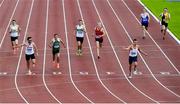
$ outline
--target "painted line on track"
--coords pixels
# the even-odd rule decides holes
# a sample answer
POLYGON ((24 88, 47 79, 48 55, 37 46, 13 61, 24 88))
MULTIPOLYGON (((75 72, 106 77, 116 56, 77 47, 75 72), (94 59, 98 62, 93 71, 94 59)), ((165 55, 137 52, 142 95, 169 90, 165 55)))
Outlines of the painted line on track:
POLYGON ((48 27, 48 23, 49 9, 49 0, 47 0, 46 14, 46 18, 45 29, 45 41, 44 50, 44 54, 43 67, 43 77, 42 75, 43 83, 44 85, 49 94, 59 103, 61 104, 61 103, 50 90, 47 85, 46 82, 45 77, 45 73, 46 67, 45 69, 46 63, 46 55, 47 41, 47 35, 48 27))
MULTIPOLYGON (((165 86, 155 77, 153 73, 149 67, 149 66, 146 62, 145 60, 139 52, 139 54, 140 56, 145 65, 153 77, 156 81, 157 82, 164 88, 171 93, 177 97, 180 97, 180 96, 169 89, 165 86)), ((133 42, 132 39, 129 34, 127 30, 120 19, 116 13, 114 9, 111 5, 109 1, 110 0, 107 0, 108 3, 111 8, 119 23, 120 23, 124 30, 131 42, 133 42)))
POLYGON ((139 89, 130 81, 126 75, 126 74, 120 60, 117 54, 117 52, 116 52, 111 40, 109 36, 106 28, 101 18, 100 13, 99 13, 95 4, 94 0, 92 0, 92 2, 96 11, 99 18, 102 24, 105 29, 105 31, 107 35, 109 41, 113 51, 119 65, 126 79, 133 88, 134 88, 144 96, 153 101, 154 102, 158 103, 158 102, 149 96, 147 95, 139 89))
POLYGON ((0 43, 0 48, 1 48, 3 43, 8 31, 9 26, 14 15, 20 0, 18 0, 16 3, 15 7, 9 21, 4 33, 2 39, 0 43))
MULTIPOLYGON (((170 60, 167 56, 162 50, 160 47, 152 37, 149 33, 150 32, 147 32, 149 36, 156 45, 161 51, 166 58, 173 67, 177 72, 179 75, 180 73, 180 72, 176 67, 170 60)), ((180 98, 180 95, 176 93, 169 89, 160 82, 153 74, 151 70, 144 59, 143 59, 146 64, 144 65, 147 65, 149 70, 150 70, 153 76, 158 83, 167 90, 176 96, 180 98)), ((125 0, 122 0, 122 1, 127 8, 132 14, 134 17, 139 23, 140 25, 140 23, 135 15, 127 5, 124 1, 125 0)), ((141 57, 143 58, 142 55, 141 57)))
MULTIPOLYGON (((91 55, 94 67, 97 74, 97 77, 102 86, 113 96, 120 101, 124 103, 127 103, 125 101, 120 98, 108 89, 102 81, 99 75, 98 69, 96 64, 95 60, 91 46, 92 46, 90 43, 89 36, 87 35, 88 33, 86 32, 86 36, 88 43, 91 55)), ((77 1, 80 14, 81 17, 83 22, 84 22, 84 26, 85 24, 84 19, 82 12, 81 6, 80 5, 79 0, 75 0, 77 1)), ((86 28, 86 25, 85 27, 85 31, 86 29, 87 30, 86 28)))
MULTIPOLYGON (((149 10, 151 9, 148 9, 140 0, 136 0, 150 13, 157 22, 159 22, 159 19, 149 10)), ((171 35, 169 36, 173 37, 173 38, 180 46, 180 41, 179 38, 178 40, 176 36, 175 38, 175 36, 168 28, 167 32, 171 35)))
POLYGON ((65 32, 66 38, 66 46, 67 50, 68 62, 69 71, 70 79, 74 87, 85 99, 91 103, 93 103, 90 99, 81 92, 74 82, 74 81, 72 77, 72 70, 70 58, 70 53, 69 49, 70 51, 69 46, 69 42, 67 30, 67 26, 66 13, 64 2, 64 0, 62 0, 63 11, 64 21, 65 32))
MULTIPOLYGON (((180 73, 180 72, 169 58, 164 52, 154 39, 152 37, 148 31, 147 32, 148 34, 151 39, 159 49, 168 61, 173 67, 177 72, 179 75, 180 73)), ((122 0, 123 3, 127 8, 133 16, 137 21, 140 25, 141 24, 135 15, 132 11, 124 1, 125 0, 122 0)))
MULTIPOLYGON (((15 75, 15 80, 14 78, 15 82, 15 85, 18 92, 21 97, 25 102, 25 103, 29 104, 29 102, 27 100, 22 94, 18 86, 17 81, 18 74, 21 61, 22 58, 23 48, 22 46, 21 50, 18 62, 15 75)), ((23 43, 24 43, 26 39, 27 33, 29 26, 30 21, 32 13, 33 6, 34 4, 34 0, 32 0, 32 1, 29 14, 27 23, 25 31, 24 40, 23 38, 23 43)))

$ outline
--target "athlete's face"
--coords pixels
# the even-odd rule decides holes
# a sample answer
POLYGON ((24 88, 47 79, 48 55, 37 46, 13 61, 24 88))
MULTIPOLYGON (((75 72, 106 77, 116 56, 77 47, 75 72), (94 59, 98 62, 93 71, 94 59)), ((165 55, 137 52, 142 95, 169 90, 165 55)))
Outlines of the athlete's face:
POLYGON ((55 37, 56 40, 58 37, 58 35, 53 36, 55 37))
POLYGON ((12 24, 15 25, 16 23, 16 21, 12 21, 12 24))
POLYGON ((137 45, 137 41, 133 41, 133 45, 137 45))
POLYGON ((100 27, 103 25, 99 22, 98 25, 100 27))
POLYGON ((166 9, 164 9, 164 13, 167 13, 169 11, 166 9))
POLYGON ((83 25, 83 22, 81 21, 78 22, 80 23, 78 24, 83 25))
POLYGON ((143 9, 143 12, 146 13, 146 11, 147 10, 143 9))
POLYGON ((29 45, 32 41, 32 39, 29 39, 28 41, 29 45))

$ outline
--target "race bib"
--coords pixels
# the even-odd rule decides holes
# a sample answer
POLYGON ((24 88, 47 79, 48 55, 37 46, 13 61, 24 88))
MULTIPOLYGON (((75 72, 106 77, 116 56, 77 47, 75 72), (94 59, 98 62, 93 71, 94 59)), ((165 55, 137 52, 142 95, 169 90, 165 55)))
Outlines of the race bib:
POLYGON ((33 48, 31 47, 27 47, 27 51, 30 52, 32 52, 33 48))
POLYGON ((78 34, 83 34, 83 31, 77 31, 78 34))

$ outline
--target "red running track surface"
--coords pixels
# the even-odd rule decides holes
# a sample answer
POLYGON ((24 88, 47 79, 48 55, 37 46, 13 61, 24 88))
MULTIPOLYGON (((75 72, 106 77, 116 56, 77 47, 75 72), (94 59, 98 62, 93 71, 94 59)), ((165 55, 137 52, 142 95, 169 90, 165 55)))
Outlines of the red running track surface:
POLYGON ((1 26, 0 31, 0 73, 7 72, 7 75, 0 75, 0 103, 159 103, 180 103, 180 84, 179 71, 180 55, 178 54, 180 51, 179 45, 171 37, 168 33, 166 40, 162 40, 159 25, 152 16, 147 37, 144 41, 142 38, 142 32, 138 19, 143 7, 135 0, 12 0, 0 0, 0 10, 1 8, 0 17, 1 26), (13 56, 8 31, 8 25, 12 18, 16 20, 22 29, 19 39, 20 44, 24 42, 27 36, 32 36, 39 50, 39 55, 37 58, 37 66, 31 70, 37 74, 33 76, 26 76, 27 71, 23 48, 19 49, 16 55, 13 56), (123 50, 121 47, 128 46, 133 38, 137 38, 139 43, 144 51, 148 53, 147 57, 143 56, 139 56, 139 63, 138 70, 143 74, 139 75, 134 75, 132 79, 127 79, 128 71, 128 52, 123 50), (48 45, 52 38, 54 33, 59 33, 61 38, 66 44, 66 48, 61 48, 60 63, 60 69, 55 69, 52 64, 52 59, 51 50, 48 45), (84 21, 87 32, 83 45, 83 56, 76 56, 76 42, 74 32, 75 26, 80 18, 84 21), (92 35, 95 27, 98 21, 102 21, 106 34, 104 40, 103 47, 100 52, 101 56, 101 59, 97 59, 95 39, 92 35), (57 75, 53 75, 52 72, 57 70, 63 74, 57 75), (160 74, 163 72, 167 72, 171 74, 160 74), (79 73, 89 73, 84 75, 79 73))

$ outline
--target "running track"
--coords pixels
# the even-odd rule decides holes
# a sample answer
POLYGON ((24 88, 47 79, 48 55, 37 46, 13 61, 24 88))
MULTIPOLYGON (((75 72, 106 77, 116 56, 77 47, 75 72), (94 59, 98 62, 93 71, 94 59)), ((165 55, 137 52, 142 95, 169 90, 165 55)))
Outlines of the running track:
POLYGON ((169 34, 167 38, 164 42, 159 30, 159 24, 152 18, 148 32, 149 32, 146 39, 142 41, 142 32, 139 23, 137 19, 142 10, 142 7, 138 1, 132 0, 0 0, 0 20, 1 24, 0 33, 0 73, 7 72, 7 75, 0 75, 0 103, 134 103, 180 103, 180 80, 179 76, 180 72, 180 54, 180 47, 169 34), (26 76, 26 65, 24 55, 24 49, 19 49, 18 54, 14 55, 12 53, 8 30, 8 26, 11 19, 16 19, 22 29, 19 41, 20 43, 24 42, 27 36, 32 36, 34 41, 37 45, 39 50, 39 55, 37 58, 37 66, 32 70, 37 74, 34 76, 26 76), (122 47, 127 46, 131 43, 133 38, 137 38, 144 51, 148 53, 147 57, 143 56, 139 56, 139 64, 138 69, 143 74, 134 76, 129 80, 126 76, 128 73, 128 52, 123 50, 122 47), (49 42, 53 36, 53 33, 60 33, 62 38, 66 44, 66 48, 62 48, 61 53, 61 63, 60 70, 62 74, 57 76, 52 75, 53 70, 52 61, 51 50, 48 46, 49 42), (76 49, 76 43, 74 35, 74 28, 77 23, 78 19, 82 19, 85 24, 87 32, 83 46, 83 56, 79 57, 75 55, 76 49), (92 37, 94 27, 96 26, 97 21, 101 21, 105 29, 106 35, 101 53, 101 58, 99 61, 97 58, 94 37, 92 37), (160 74, 163 72, 169 73, 171 74, 160 74), (79 73, 89 73, 83 75, 79 73))

